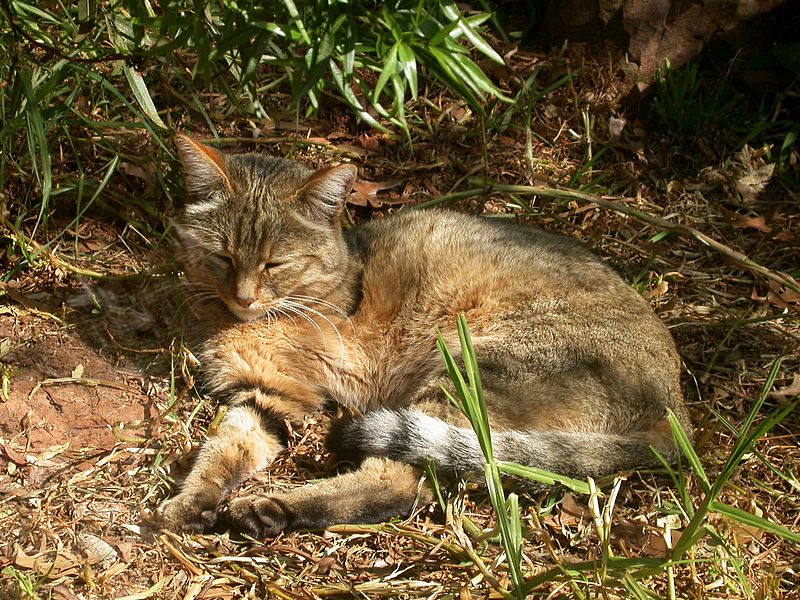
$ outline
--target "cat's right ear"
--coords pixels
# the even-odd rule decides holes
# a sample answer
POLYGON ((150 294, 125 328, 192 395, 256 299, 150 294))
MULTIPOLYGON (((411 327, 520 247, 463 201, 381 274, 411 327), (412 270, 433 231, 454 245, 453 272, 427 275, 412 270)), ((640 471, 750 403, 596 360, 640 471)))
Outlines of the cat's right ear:
POLYGON ((217 150, 201 143, 188 136, 179 133, 176 138, 176 142, 186 181, 186 188, 190 195, 198 199, 203 199, 213 192, 226 191, 231 192, 232 188, 225 164, 225 155, 217 150))
POLYGON ((342 164, 321 170, 312 175, 303 187, 303 193, 305 197, 305 211, 308 215, 322 220, 328 223, 332 223, 336 221, 355 183, 357 175, 357 167, 352 164, 342 164))

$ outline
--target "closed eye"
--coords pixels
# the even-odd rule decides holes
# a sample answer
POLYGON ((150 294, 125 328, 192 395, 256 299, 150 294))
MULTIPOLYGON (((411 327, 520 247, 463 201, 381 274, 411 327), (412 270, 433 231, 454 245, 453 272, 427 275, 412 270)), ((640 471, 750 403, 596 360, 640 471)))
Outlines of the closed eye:
POLYGON ((229 255, 218 253, 212 253, 207 257, 212 261, 221 267, 229 269, 233 267, 233 259, 229 255))
POLYGON ((274 269, 283 265, 283 263, 281 262, 267 262, 262 265, 262 270, 267 271, 274 269))

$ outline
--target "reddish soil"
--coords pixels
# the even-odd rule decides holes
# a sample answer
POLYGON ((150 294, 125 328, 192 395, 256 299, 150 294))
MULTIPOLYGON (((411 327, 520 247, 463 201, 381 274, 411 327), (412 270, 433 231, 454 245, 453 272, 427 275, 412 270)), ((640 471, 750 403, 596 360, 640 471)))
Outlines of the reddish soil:
POLYGON ((118 367, 94 353, 77 339, 74 327, 64 325, 47 315, 18 315, 12 308, 0 317, 0 338, 13 345, 1 359, 10 379, 8 399, 0 403, 0 435, 10 441, 13 447, 36 451, 68 442, 71 448, 90 447, 109 450, 117 441, 113 431, 115 425, 151 417, 150 401, 142 390, 143 380, 141 376, 118 367))

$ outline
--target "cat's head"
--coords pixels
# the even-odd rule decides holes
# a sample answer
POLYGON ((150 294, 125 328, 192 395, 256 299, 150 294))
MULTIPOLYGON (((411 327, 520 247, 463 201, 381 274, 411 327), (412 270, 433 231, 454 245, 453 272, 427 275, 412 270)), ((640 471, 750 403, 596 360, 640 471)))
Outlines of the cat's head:
POLYGON ((227 155, 180 134, 177 143, 189 197, 183 215, 176 227, 180 257, 190 283, 198 295, 215 294, 240 320, 253 320, 286 308, 291 303, 309 304, 311 298, 322 300, 340 283, 346 272, 347 250, 342 236, 339 216, 356 177, 356 166, 345 164, 315 172, 292 160, 256 154, 227 155))

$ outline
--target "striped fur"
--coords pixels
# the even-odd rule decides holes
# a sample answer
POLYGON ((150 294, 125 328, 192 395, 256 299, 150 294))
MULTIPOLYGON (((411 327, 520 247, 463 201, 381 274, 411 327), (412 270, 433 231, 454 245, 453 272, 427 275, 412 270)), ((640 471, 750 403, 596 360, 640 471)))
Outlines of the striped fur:
POLYGON ((435 329, 441 330, 451 349, 458 346, 455 317, 464 312, 472 330, 497 457, 578 477, 594 476, 655 464, 650 445, 669 458, 674 450, 665 417, 669 408, 689 428, 680 385, 680 360, 668 332, 647 304, 606 265, 574 241, 513 223, 490 221, 446 211, 407 211, 343 232, 339 217, 357 172, 352 165, 341 165, 315 172, 293 161, 257 155, 224 155, 183 136, 178 142, 191 196, 177 232, 191 302, 201 322, 212 329, 201 355, 207 389, 230 403, 217 435, 206 442, 178 494, 161 505, 156 513, 167 528, 198 530, 216 523, 221 513, 238 529, 262 538, 295 528, 317 528, 344 521, 376 521, 409 511, 417 499, 428 500, 431 491, 418 485, 422 462, 433 458, 441 473, 462 476, 483 471, 477 440, 462 415, 451 406, 442 388, 453 390, 434 345, 435 329), (355 471, 285 493, 236 499, 225 505, 225 497, 254 471, 266 467, 284 446, 283 423, 300 421, 306 413, 320 409, 329 398, 362 415, 334 424, 327 443, 338 454, 361 464, 355 471))

